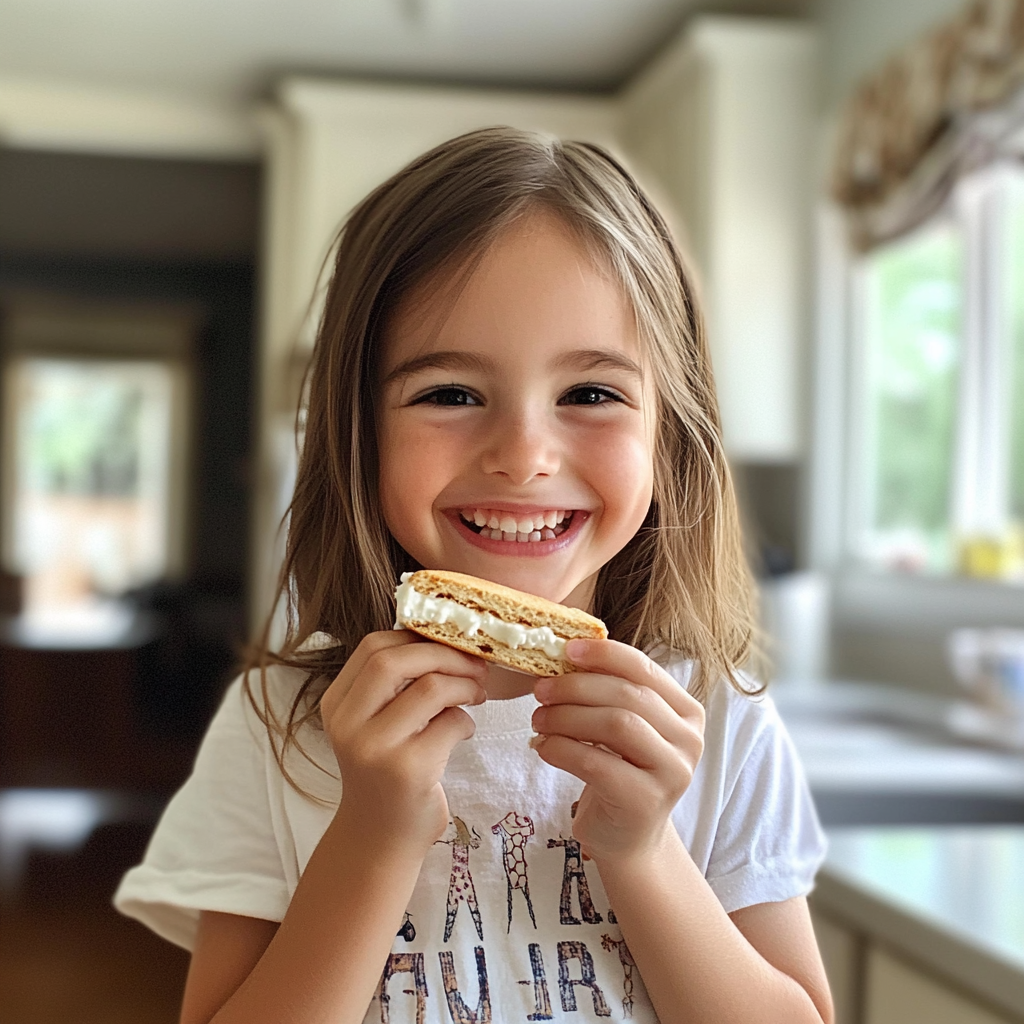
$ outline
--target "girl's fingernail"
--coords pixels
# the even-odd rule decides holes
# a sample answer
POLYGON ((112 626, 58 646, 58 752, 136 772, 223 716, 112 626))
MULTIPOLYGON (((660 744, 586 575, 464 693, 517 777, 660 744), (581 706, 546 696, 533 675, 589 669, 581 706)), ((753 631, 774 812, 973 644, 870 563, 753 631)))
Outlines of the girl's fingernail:
POLYGON ((571 659, 583 657, 585 655, 587 648, 585 640, 576 639, 568 642, 565 649, 567 656, 571 659))
POLYGON ((534 734, 528 742, 529 748, 536 749, 547 737, 541 734, 534 734))
POLYGON ((553 685, 550 679, 546 678, 539 678, 535 684, 534 689, 534 694, 535 698, 541 701, 550 696, 553 685))

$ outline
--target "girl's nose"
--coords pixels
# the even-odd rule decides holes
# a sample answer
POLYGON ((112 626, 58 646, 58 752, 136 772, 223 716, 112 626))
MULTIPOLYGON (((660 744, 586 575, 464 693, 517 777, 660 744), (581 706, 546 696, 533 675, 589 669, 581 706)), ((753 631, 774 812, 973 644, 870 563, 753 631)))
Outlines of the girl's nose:
POLYGON ((489 433, 482 457, 482 468, 485 473, 505 476, 514 486, 523 486, 538 477, 551 476, 558 472, 560 461, 556 433, 551 426, 524 416, 498 418, 489 433))

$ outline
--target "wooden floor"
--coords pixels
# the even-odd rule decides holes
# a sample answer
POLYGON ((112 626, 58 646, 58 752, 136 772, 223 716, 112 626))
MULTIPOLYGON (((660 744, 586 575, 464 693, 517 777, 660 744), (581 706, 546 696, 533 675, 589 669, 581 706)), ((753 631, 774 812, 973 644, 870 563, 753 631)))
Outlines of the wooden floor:
POLYGON ((110 899, 121 873, 139 859, 146 835, 138 829, 114 829, 89 841, 83 849, 70 854, 34 854, 19 890, 0 907, 0 1014, 3 1024, 176 1024, 189 955, 112 910, 110 899))

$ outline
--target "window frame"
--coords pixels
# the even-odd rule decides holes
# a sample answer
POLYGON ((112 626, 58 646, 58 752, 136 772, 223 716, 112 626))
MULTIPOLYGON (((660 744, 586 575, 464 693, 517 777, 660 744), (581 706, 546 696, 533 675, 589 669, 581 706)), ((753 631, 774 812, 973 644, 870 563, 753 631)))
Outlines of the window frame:
MULTIPOLYGON (((962 326, 952 452, 949 524, 954 543, 978 537, 1004 537, 1010 521, 1012 340, 1007 300, 1008 279, 1006 206, 1011 188, 1024 182, 1024 166, 1002 160, 959 182, 945 207, 934 216, 951 221, 963 237, 962 326)), ((824 371, 842 379, 842 402, 824 411, 820 394, 816 424, 842 453, 839 472, 824 470, 821 439, 816 439, 817 458, 812 460, 812 525, 812 561, 822 567, 894 578, 952 581, 969 579, 955 568, 959 555, 954 549, 951 572, 906 573, 872 564, 864 555, 870 524, 874 470, 872 463, 868 335, 868 257, 850 253, 844 238, 840 212, 832 207, 819 211, 819 382, 824 371), (819 524, 827 506, 822 490, 837 487, 842 500, 830 503, 839 517, 838 528, 830 538, 819 524)), ((997 586, 1021 581, 993 579, 997 586)))

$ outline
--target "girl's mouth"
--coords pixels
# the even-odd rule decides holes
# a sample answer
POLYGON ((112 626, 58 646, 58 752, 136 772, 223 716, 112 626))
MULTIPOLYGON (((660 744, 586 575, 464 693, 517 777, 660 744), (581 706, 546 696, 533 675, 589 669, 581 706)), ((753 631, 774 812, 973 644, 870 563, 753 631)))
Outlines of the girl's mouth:
POLYGON ((569 528, 576 514, 575 510, 552 510, 528 514, 519 513, 515 514, 505 511, 483 508, 464 508, 459 510, 459 518, 465 527, 482 538, 510 543, 528 544, 554 540, 569 528))

